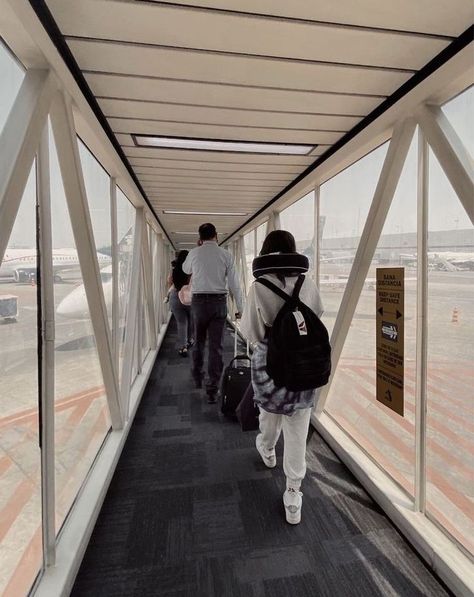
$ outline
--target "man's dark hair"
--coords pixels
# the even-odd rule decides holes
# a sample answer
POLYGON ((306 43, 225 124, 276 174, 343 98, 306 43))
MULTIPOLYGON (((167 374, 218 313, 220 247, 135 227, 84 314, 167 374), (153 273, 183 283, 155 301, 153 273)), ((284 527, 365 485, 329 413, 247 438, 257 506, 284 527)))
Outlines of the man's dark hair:
POLYGON ((263 243, 261 248, 260 255, 264 255, 277 252, 284 253, 296 253, 296 245, 294 237, 290 232, 283 230, 274 230, 268 234, 263 243))
POLYGON ((200 239, 203 241, 210 240, 216 237, 217 233, 216 227, 211 223, 205 223, 200 226, 198 230, 200 239))

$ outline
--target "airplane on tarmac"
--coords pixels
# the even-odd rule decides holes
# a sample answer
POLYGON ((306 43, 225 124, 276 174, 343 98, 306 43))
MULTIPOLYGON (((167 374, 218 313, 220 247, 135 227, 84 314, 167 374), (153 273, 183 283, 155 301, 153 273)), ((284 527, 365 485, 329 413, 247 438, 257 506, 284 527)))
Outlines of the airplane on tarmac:
MULTIPOLYGON (((474 271, 474 253, 470 252, 444 251, 438 251, 436 252, 428 252, 428 264, 430 269, 441 271, 474 271)), ((416 265, 417 256, 415 252, 412 254, 400 254, 400 258, 403 263, 416 265)))
MULTIPOLYGON (((57 307, 56 312, 60 315, 72 319, 88 319, 90 315, 84 284, 80 284, 62 299, 57 307)), ((127 285, 130 273, 132 252, 133 234, 133 228, 130 228, 118 243, 118 252, 119 294, 121 298, 127 291, 127 285)), ((108 264, 100 270, 100 274, 104 295, 107 312, 111 313, 113 287, 112 278, 111 248, 106 246, 102 251, 107 252, 108 264)), ((102 264, 99 259, 99 266, 102 264)), ((119 304, 123 304, 120 299, 119 304)))
MULTIPOLYGON (((60 302, 56 310, 59 315, 73 319, 90 319, 90 313, 84 284, 80 284, 64 297, 60 302)), ((101 270, 100 273, 107 312, 111 312, 113 286, 112 288, 112 266, 108 265, 101 270)))
MULTIPOLYGON (((0 265, 0 278, 13 280, 17 283, 25 282, 29 282, 32 276, 36 275, 37 269, 37 254, 36 249, 23 249, 7 248, 3 259, 0 265)), ((62 282, 61 272, 72 270, 79 268, 79 261, 76 249, 53 249, 53 262, 54 282, 62 282)), ((98 252, 97 251, 97 258, 100 267, 111 263, 111 256, 98 252)))

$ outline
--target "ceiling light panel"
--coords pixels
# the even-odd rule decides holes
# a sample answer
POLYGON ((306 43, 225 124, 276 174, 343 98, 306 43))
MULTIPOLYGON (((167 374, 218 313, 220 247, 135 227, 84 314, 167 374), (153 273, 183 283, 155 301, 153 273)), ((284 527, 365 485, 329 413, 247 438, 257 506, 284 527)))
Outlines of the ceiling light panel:
POLYGON ((135 145, 139 147, 154 147, 174 149, 245 153, 257 153, 283 155, 307 155, 317 146, 306 144, 290 144, 235 141, 218 141, 210 139, 136 135, 132 135, 135 145))

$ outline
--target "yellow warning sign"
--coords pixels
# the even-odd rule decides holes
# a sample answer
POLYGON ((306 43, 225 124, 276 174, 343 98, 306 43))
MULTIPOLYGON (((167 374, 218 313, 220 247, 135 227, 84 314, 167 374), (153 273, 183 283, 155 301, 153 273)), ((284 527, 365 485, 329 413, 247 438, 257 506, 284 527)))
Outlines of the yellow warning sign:
POLYGON ((378 401, 402 416, 404 415, 404 267, 394 268, 377 268, 376 273, 376 378, 376 397, 378 401))

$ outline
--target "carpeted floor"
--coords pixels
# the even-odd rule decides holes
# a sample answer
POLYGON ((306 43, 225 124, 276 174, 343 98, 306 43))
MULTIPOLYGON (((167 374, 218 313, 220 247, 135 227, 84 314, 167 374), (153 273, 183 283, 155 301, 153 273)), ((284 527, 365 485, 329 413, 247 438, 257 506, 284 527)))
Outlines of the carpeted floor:
MULTIPOLYGON (((178 356, 175 349, 175 328, 172 324, 161 350, 72 591, 74 597, 124 596, 197 597, 300 597, 442 596, 449 594, 432 574, 321 438, 314 432, 308 445, 308 474, 303 486, 303 516, 300 526, 286 524, 282 502, 284 479, 281 467, 282 445, 277 446, 278 467, 272 470, 265 468, 254 446, 256 432, 241 433, 239 425, 223 418, 216 407, 207 404, 201 391, 192 389, 188 360, 178 356)), ((227 332, 225 362, 232 357, 232 337, 227 332)))

